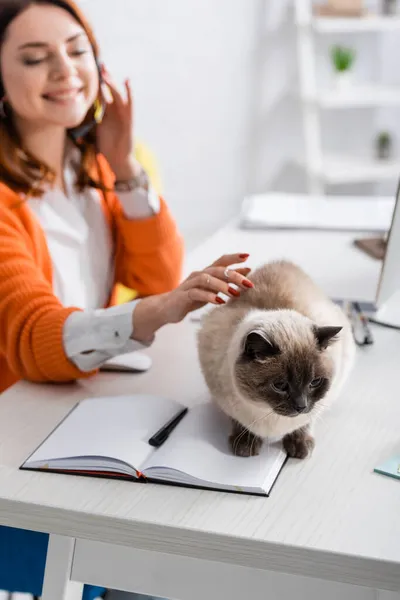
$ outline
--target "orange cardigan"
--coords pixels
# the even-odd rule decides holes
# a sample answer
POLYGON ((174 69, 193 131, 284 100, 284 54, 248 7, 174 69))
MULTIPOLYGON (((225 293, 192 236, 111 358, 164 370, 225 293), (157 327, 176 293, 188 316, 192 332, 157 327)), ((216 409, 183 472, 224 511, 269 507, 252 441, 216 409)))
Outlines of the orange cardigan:
MULTIPOLYGON (((53 292, 51 260, 43 230, 26 203, 22 202, 19 196, 4 184, 0 183, 0 392, 20 379, 24 379, 36 382, 66 382, 89 376, 96 372, 82 373, 67 357, 63 349, 62 336, 64 323, 69 314, 79 308, 63 306, 53 292)), ((160 198, 160 211, 157 215, 141 220, 128 220, 124 216, 116 194, 109 192, 102 196, 103 209, 112 231, 115 245, 116 276, 114 281, 136 290, 140 296, 152 295, 168 291, 179 285, 183 259, 183 244, 174 222, 164 201, 160 198)), ((114 177, 103 157, 98 158, 104 181, 108 187, 112 187, 114 177)), ((109 305, 115 301, 113 292, 109 305)))

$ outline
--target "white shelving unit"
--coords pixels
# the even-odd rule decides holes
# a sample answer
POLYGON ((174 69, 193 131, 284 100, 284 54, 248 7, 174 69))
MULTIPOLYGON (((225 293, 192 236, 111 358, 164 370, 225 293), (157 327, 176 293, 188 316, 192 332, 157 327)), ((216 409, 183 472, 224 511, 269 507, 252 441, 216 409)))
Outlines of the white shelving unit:
POLYGON ((388 87, 370 84, 372 85, 360 85, 342 91, 332 90, 326 90, 318 91, 314 97, 305 98, 307 101, 316 103, 320 108, 329 109, 343 109, 356 107, 391 106, 400 106, 400 88, 388 87))
POLYGON ((324 184, 337 185, 341 184, 372 183, 379 181, 389 180, 398 178, 400 170, 399 162, 393 161, 377 161, 349 156, 344 154, 340 156, 326 156, 323 158, 320 170, 310 172, 311 177, 318 179, 324 184))
POLYGON ((316 36, 320 35, 340 33, 354 34, 369 32, 400 31, 400 18, 373 15, 357 18, 318 17, 313 14, 313 0, 294 0, 294 11, 297 30, 297 56, 299 72, 300 97, 302 104, 303 126, 305 141, 305 155, 302 163, 307 175, 308 193, 318 195, 325 194, 327 185, 354 184, 368 182, 374 183, 399 178, 400 164, 394 161, 381 161, 368 158, 364 159, 343 154, 339 156, 325 156, 323 152, 321 120, 322 111, 354 108, 390 106, 400 106, 400 87, 386 87, 378 84, 356 85, 340 90, 319 88, 316 59, 316 36))
POLYGON ((395 31, 400 29, 400 18, 393 16, 368 15, 358 18, 314 17, 311 25, 315 31, 321 33, 365 32, 384 31, 395 31))

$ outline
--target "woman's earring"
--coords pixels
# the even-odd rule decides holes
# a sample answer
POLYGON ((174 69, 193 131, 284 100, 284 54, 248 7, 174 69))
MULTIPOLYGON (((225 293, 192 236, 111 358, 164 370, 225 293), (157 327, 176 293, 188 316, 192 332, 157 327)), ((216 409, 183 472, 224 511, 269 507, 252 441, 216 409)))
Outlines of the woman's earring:
POLYGON ((94 118, 96 123, 99 124, 101 123, 104 115, 104 111, 103 106, 99 98, 97 98, 94 103, 94 118))
POLYGON ((0 118, 4 119, 6 118, 5 107, 5 97, 3 97, 0 101, 0 118))

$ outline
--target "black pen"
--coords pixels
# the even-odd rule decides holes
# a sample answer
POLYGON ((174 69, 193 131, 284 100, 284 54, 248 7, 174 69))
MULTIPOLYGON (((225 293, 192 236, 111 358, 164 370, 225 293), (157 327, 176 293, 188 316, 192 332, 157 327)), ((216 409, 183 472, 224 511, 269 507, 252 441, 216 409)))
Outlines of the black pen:
POLYGON ((158 447, 162 445, 166 440, 188 411, 188 407, 184 407, 177 415, 173 417, 164 425, 150 438, 148 442, 151 446, 158 447))
POLYGON ((363 344, 365 345, 369 345, 374 343, 373 337, 368 323, 368 320, 362 311, 360 306, 358 302, 353 302, 353 305, 357 313, 364 332, 364 339, 363 344))

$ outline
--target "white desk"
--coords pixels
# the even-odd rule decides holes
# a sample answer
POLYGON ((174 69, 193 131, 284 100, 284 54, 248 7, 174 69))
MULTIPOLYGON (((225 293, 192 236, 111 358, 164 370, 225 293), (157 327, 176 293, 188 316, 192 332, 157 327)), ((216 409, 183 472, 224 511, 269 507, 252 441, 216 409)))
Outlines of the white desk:
MULTIPOLYGON (((72 580, 186 600, 240 600, 247 598, 287 599, 296 593, 296 600, 332 599, 371 600, 378 598, 400 598, 400 482, 372 473, 375 464, 400 451, 400 405, 398 379, 400 360, 400 332, 374 327, 375 345, 358 352, 357 365, 340 401, 319 425, 316 432, 317 446, 311 461, 292 461, 284 468, 269 499, 154 485, 18 471, 18 466, 60 420, 77 400, 92 395, 138 392, 161 393, 190 404, 207 393, 197 362, 195 343, 196 324, 188 320, 178 326, 163 328, 150 352, 154 362, 151 372, 139 375, 107 374, 69 386, 18 384, 0 398, 0 523, 48 532, 51 536, 43 600, 63 600, 80 589, 72 580)), ((202 266, 229 250, 253 253, 253 263, 280 257, 294 258, 333 295, 373 299, 380 265, 351 248, 351 234, 325 233, 243 233, 229 226, 191 254, 186 268, 202 266)))

